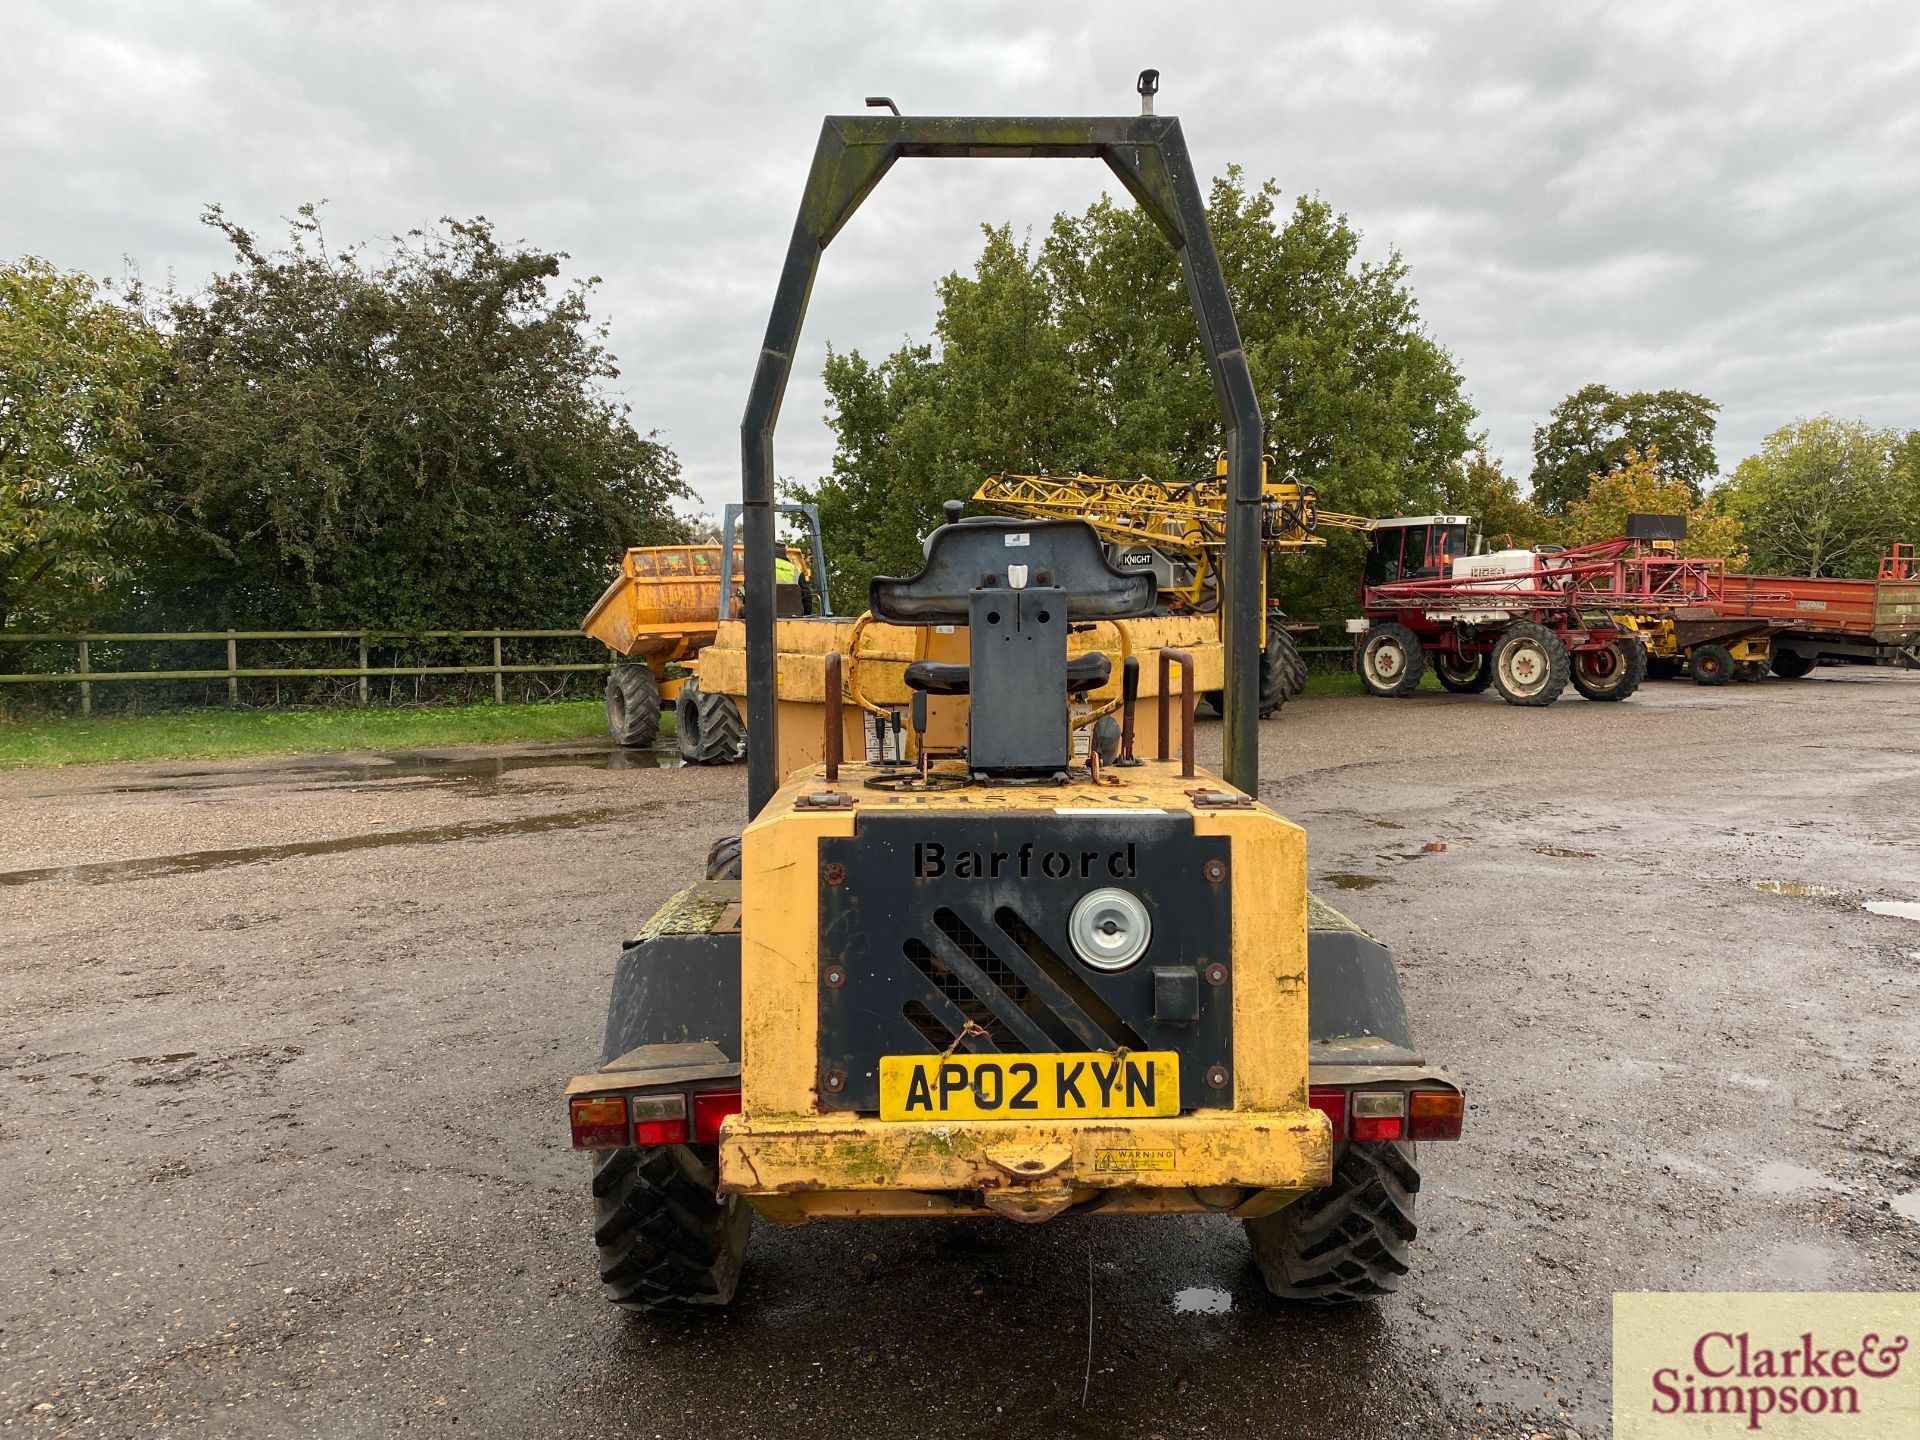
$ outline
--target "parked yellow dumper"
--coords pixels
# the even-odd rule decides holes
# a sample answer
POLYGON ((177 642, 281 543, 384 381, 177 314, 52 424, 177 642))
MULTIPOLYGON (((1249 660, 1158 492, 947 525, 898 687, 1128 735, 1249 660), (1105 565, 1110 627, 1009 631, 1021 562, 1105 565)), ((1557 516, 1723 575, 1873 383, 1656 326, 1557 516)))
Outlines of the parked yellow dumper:
MULTIPOLYGON (((733 702, 700 702, 697 686, 687 686, 698 653, 713 643, 718 625, 734 611, 742 578, 741 547, 732 539, 740 506, 727 506, 720 543, 629 548, 622 558, 620 572, 581 622, 581 630, 624 658, 609 674, 605 695, 608 732, 617 745, 648 747, 657 740, 662 703, 676 705, 676 730, 683 756, 694 763, 727 763, 734 757, 744 732, 733 702)), ((790 546, 781 558, 775 602, 780 615, 798 616, 825 611, 824 566, 817 510, 809 505, 782 505, 779 509, 801 515, 809 526, 812 552, 790 546)))

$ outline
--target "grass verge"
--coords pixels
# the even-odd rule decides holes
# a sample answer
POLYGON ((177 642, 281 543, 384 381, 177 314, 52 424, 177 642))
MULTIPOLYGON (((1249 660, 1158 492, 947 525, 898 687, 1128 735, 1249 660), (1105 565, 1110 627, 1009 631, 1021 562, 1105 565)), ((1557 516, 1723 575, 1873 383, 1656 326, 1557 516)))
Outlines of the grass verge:
POLYGON ((536 704, 483 704, 405 709, 356 709, 293 711, 200 710, 152 715, 0 723, 0 768, 91 763, 423 747, 478 743, 579 740, 605 737, 602 701, 595 699, 536 704))

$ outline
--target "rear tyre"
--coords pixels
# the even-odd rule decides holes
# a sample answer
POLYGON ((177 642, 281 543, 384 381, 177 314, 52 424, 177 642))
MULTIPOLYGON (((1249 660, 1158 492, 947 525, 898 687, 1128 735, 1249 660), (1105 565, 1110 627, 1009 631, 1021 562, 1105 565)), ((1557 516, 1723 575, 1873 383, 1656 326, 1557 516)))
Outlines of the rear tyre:
POLYGON ((1271 1294, 1285 1300, 1321 1304, 1362 1303, 1396 1291, 1409 1268, 1409 1248, 1416 1237, 1415 1198, 1420 1184, 1414 1145, 1400 1141, 1335 1145, 1332 1184, 1269 1216, 1244 1222, 1255 1262, 1271 1294))
POLYGON ((1270 615, 1267 622, 1267 636, 1260 663, 1260 717, 1265 718, 1278 713, 1285 702, 1305 690, 1307 678, 1306 666, 1291 635, 1270 615))
POLYGON ((605 709, 608 732, 615 744, 624 747, 644 747, 652 745, 658 736, 661 705, 656 678, 646 665, 620 664, 614 666, 608 677, 605 693, 605 709))
POLYGON ((1433 670, 1443 688, 1457 694, 1482 694, 1492 682, 1493 675, 1490 656, 1485 653, 1470 655, 1436 651, 1432 657, 1433 670))
POLYGON ((681 1311, 721 1307, 732 1301, 745 1257, 752 1212, 738 1197, 717 1195, 717 1151, 712 1145, 626 1148, 611 1152, 596 1167, 592 1184, 600 1278, 614 1304, 633 1311, 681 1311))
POLYGON ((1580 651, 1571 657, 1570 679, 1577 691, 1587 699, 1595 701, 1617 701, 1626 699, 1638 689, 1646 675, 1647 658, 1644 646, 1636 640, 1621 637, 1600 648, 1580 651))
POLYGON ((707 880, 738 880, 742 879, 741 835, 722 836, 713 843, 707 856, 706 876, 707 880))
POLYGON ((1726 684, 1732 675, 1735 666, 1730 653, 1726 647, 1714 644, 1696 646, 1690 654, 1689 663, 1693 680, 1699 685, 1716 686, 1726 684))
POLYGON ((676 735, 681 756, 688 764, 721 765, 734 763, 739 757, 744 739, 744 729, 735 702, 727 695, 708 695, 701 691, 696 677, 682 682, 676 709, 676 735))
POLYGON ((1408 627, 1395 622, 1387 622, 1375 626, 1363 637, 1356 664, 1363 686, 1372 694, 1390 698, 1408 695, 1418 686, 1424 664, 1423 650, 1417 637, 1408 627))
POLYGON ((1752 661, 1750 662, 1738 662, 1734 679, 1741 682, 1757 683, 1765 678, 1768 672, 1767 663, 1763 661, 1752 661))
POLYGON ((1513 624, 1503 631, 1492 652, 1493 686, 1508 704, 1541 708, 1555 703, 1570 681, 1570 660, 1564 644, 1554 632, 1539 624, 1524 621, 1513 624))
POLYGON ((1816 657, 1791 650, 1775 648, 1770 655, 1770 668, 1775 675, 1787 679, 1803 678, 1815 668, 1816 657))

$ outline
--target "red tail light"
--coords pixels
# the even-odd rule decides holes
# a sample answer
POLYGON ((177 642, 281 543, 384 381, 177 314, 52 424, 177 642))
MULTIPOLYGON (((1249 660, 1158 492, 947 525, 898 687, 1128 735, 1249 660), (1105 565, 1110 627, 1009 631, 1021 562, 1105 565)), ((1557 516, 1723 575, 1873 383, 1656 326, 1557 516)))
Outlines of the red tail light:
POLYGON ((693 1097, 693 1138, 695 1143, 717 1143, 722 1123, 729 1117, 741 1112, 741 1094, 738 1090, 696 1092, 693 1097))
POLYGON ((1346 1138, 1347 1091, 1338 1087, 1312 1087, 1309 1091, 1309 1105, 1327 1115, 1332 1140, 1337 1143, 1346 1138))
POLYGON ((1350 1098, 1351 1113, 1350 1138, 1355 1142, 1401 1140, 1405 1132, 1407 1103, 1406 1091, 1355 1091, 1350 1098))
POLYGON ((685 1096, 675 1095, 634 1095, 629 1101, 633 1124, 632 1145, 639 1146, 685 1144, 688 1137, 687 1109, 685 1096))

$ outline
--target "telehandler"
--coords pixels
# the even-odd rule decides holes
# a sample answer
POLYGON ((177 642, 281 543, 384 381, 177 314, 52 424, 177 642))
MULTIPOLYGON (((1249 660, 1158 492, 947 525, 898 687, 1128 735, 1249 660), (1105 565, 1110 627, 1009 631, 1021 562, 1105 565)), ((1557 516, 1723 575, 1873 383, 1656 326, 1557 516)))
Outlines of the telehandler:
POLYGON ((753 1220, 988 1215, 1034 1224, 1072 1211, 1210 1213, 1243 1220, 1265 1284, 1281 1298, 1321 1302, 1367 1300, 1398 1287, 1413 1238, 1418 1142, 1458 1138, 1465 1100, 1460 1085, 1417 1053, 1389 952, 1307 894, 1305 833, 1257 799, 1261 419, 1179 121, 1151 113, 1157 74, 1143 71, 1139 118, 829 117, 824 124, 743 423, 750 824, 709 856, 709 877, 671 899, 622 952, 613 983, 600 1069, 568 1083, 572 1144, 595 1153, 592 1187, 600 1276, 612 1300, 635 1311, 715 1307, 733 1299, 753 1220), (1092 157, 1109 165, 1178 250, 1222 416, 1229 459, 1225 613, 1225 777, 1196 768, 1192 657, 1160 649, 1153 756, 1134 755, 1141 656, 1125 656, 1116 698, 1082 716, 1090 729, 1084 761, 1075 755, 1073 699, 1108 684, 1112 657, 1068 651, 1074 627, 1148 613, 1156 598, 1152 571, 1116 568, 1085 521, 957 517, 931 534, 918 575, 873 580, 868 604, 879 622, 965 634, 965 660, 921 659, 909 667, 916 731, 931 700, 966 702, 965 731, 946 753, 917 744, 911 764, 842 760, 840 655, 827 654, 821 763, 777 774, 771 435, 820 251, 897 158, 960 156, 1092 157))

